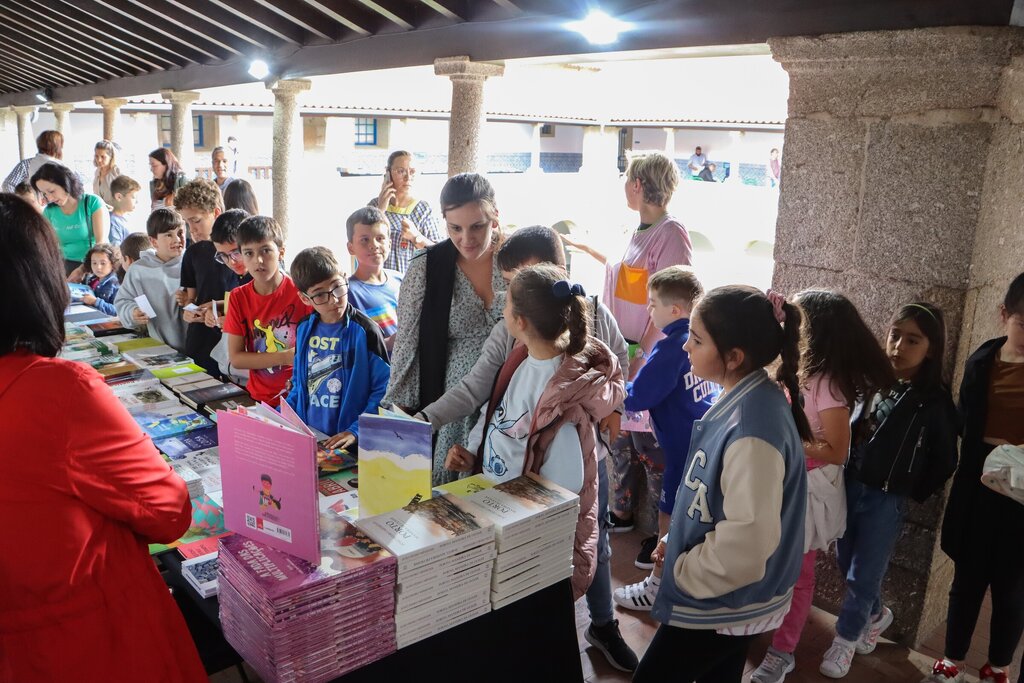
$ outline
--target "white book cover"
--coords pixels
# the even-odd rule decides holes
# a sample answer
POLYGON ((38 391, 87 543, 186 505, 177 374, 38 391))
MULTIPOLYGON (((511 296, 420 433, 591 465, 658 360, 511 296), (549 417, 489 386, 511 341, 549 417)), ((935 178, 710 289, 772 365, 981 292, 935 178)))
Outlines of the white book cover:
POLYGON ((507 530, 528 522, 535 523, 549 516, 565 512, 570 508, 578 506, 579 496, 556 484, 533 473, 528 473, 522 476, 499 484, 491 488, 472 494, 464 499, 482 510, 493 521, 499 537, 507 530))
POLYGON ((122 356, 142 368, 154 369, 192 362, 189 357, 167 345, 162 345, 125 351, 122 356))

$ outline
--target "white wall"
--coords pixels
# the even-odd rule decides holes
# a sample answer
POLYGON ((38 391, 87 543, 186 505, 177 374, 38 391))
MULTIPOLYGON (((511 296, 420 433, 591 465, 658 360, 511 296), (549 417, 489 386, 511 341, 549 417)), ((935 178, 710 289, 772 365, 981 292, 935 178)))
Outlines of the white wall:
POLYGON ((554 137, 541 137, 541 148, 542 152, 562 153, 582 153, 584 127, 579 125, 559 124, 554 124, 554 137))
MULTIPOLYGON (((676 128, 675 133, 676 158, 686 159, 693 153, 696 146, 701 146, 703 151, 710 159, 731 162, 768 163, 770 149, 783 147, 783 131, 774 132, 685 129, 676 128)), ((633 150, 665 150, 666 134, 663 128, 633 128, 633 150)))

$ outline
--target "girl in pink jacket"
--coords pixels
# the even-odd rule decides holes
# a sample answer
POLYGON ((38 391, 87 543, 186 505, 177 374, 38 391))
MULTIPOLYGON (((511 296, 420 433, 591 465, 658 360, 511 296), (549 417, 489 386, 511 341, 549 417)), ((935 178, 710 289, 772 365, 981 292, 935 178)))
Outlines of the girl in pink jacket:
POLYGON ((597 532, 597 489, 596 424, 622 403, 625 393, 621 370, 613 354, 599 341, 590 336, 591 313, 582 286, 565 281, 565 271, 553 265, 537 265, 521 270, 510 283, 504 313, 505 324, 519 343, 503 365, 481 422, 482 432, 477 445, 471 435, 471 450, 456 445, 449 452, 445 465, 449 470, 482 472, 495 481, 504 481, 532 471, 580 495, 580 511, 574 547, 574 573, 572 581, 576 599, 583 595, 594 575, 597 532))

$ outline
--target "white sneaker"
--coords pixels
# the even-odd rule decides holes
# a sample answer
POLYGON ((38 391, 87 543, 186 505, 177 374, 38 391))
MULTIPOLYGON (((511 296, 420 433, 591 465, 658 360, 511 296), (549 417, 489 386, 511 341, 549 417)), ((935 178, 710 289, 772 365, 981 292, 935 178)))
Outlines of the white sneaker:
POLYGON ((845 677, 850 669, 855 651, 853 646, 834 640, 831 646, 824 656, 819 668, 820 673, 827 677, 837 679, 845 677))
POLYGON ((966 671, 960 671, 956 665, 943 659, 938 659, 933 666, 932 673, 927 677, 922 679, 921 683, 965 683, 966 679, 966 671))
POLYGON ((613 599, 615 603, 629 610, 648 611, 652 609, 658 590, 652 585, 649 576, 640 582, 620 587, 614 590, 613 599))
POLYGON ((855 647, 857 654, 870 654, 876 649, 879 636, 893 623, 894 617, 893 613, 888 607, 884 607, 878 618, 869 622, 866 626, 857 642, 855 647))
POLYGON ((784 653, 770 646, 760 666, 753 673, 751 677, 751 683, 779 683, 784 681, 786 675, 795 669, 795 659, 793 654, 784 653))

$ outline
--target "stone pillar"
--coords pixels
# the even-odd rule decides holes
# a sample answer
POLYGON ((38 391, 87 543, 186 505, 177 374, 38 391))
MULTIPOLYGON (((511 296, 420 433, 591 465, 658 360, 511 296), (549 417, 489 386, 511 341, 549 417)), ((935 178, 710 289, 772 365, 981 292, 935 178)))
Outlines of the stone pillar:
POLYGON ((666 134, 666 138, 664 152, 670 159, 675 160, 676 156, 675 133, 675 128, 663 128, 666 134))
POLYGON ((12 106, 11 109, 17 116, 17 125, 19 156, 21 160, 34 156, 36 152, 31 122, 31 117, 37 110, 37 106, 12 106))
MULTIPOLYGON (((872 329, 882 338, 890 315, 900 304, 920 298, 939 305, 946 315, 950 368, 954 363, 968 286, 977 277, 972 267, 972 248, 984 229, 1013 239, 1018 249, 1003 252, 1019 256, 1022 242, 1017 221, 1006 212, 1020 214, 1023 203, 1015 189, 1024 178, 1024 153, 1015 148, 1020 130, 997 110, 1003 69, 1023 46, 1020 29, 959 27, 770 39, 770 48, 790 77, 789 115, 786 125, 786 176, 779 199, 773 287, 790 295, 811 285, 840 289, 853 300, 872 329), (1007 208, 999 205, 1004 195, 1012 198, 1007 208)), ((939 494, 923 505, 910 504, 906 524, 896 547, 883 590, 883 600, 892 607, 898 621, 886 635, 912 646, 923 641, 944 618, 952 565, 937 545, 945 496, 939 494)), ((819 561, 818 605, 837 613, 843 586, 831 557, 819 561)))
POLYGON ((128 100, 123 98, 113 98, 95 97, 93 101, 103 109, 103 139, 114 142, 119 116, 119 109, 126 104, 128 100))
POLYGON ((302 151, 302 136, 301 123, 296 101, 297 94, 311 89, 311 80, 281 80, 267 86, 275 96, 273 120, 272 175, 273 215, 287 235, 288 225, 290 168, 293 164, 298 167, 298 159, 302 151), (293 141, 298 141, 298 145, 293 145, 293 141))
POLYGON ((504 65, 473 62, 466 56, 438 58, 434 63, 435 75, 450 77, 452 84, 452 101, 449 125, 449 147, 448 170, 449 176, 464 172, 476 172, 478 168, 479 143, 483 118, 483 87, 487 78, 501 76, 504 72, 504 65))
POLYGON ((70 127, 69 114, 76 106, 72 103, 51 103, 51 109, 55 117, 55 129, 63 134, 66 140, 70 137, 70 127))
POLYGON ((543 169, 541 165, 541 144, 542 140, 541 135, 542 123, 534 123, 532 127, 532 133, 530 157, 530 164, 526 172, 536 174, 543 174, 543 169))
POLYGON ((618 175, 618 127, 599 125, 601 126, 585 126, 583 134, 581 174, 612 176, 618 175))
POLYGON ((178 91, 166 89, 160 91, 161 97, 171 103, 171 150, 176 157, 187 176, 192 177, 195 173, 194 149, 195 145, 192 118, 192 104, 200 97, 200 93, 193 91, 178 91))

